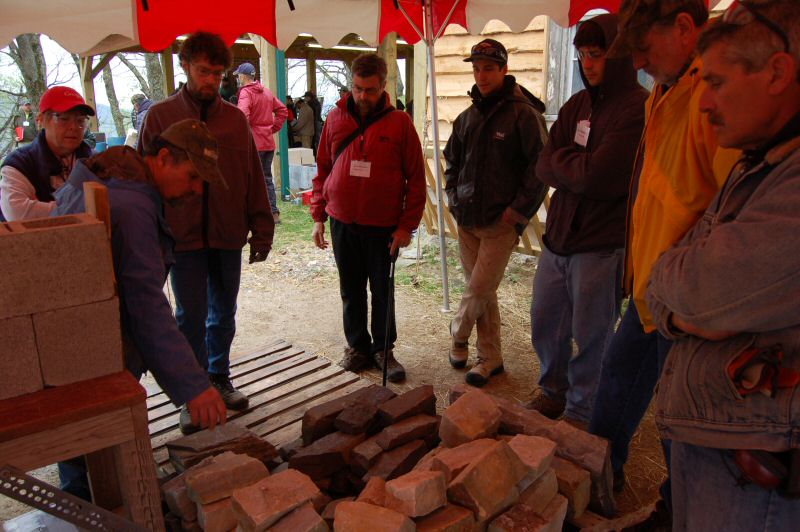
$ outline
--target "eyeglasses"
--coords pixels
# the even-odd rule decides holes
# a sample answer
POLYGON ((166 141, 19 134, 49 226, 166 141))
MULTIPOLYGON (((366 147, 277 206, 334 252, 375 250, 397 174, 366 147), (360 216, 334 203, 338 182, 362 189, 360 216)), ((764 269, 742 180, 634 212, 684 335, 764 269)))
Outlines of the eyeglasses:
POLYGON ((212 77, 218 79, 222 79, 225 73, 225 69, 218 69, 212 70, 202 66, 191 63, 191 65, 195 68, 197 73, 202 77, 212 77))
POLYGON ((577 56, 580 61, 582 61, 588 58, 594 61, 598 60, 606 56, 606 52, 601 50, 588 50, 584 51, 578 50, 577 52, 577 56))
POLYGON ((788 54, 790 47, 790 41, 785 31, 776 23, 757 11, 758 7, 748 2, 738 0, 734 0, 730 7, 726 10, 722 18, 722 23, 738 26, 743 26, 758 21, 768 28, 776 35, 780 38, 784 46, 784 52, 788 54))
POLYGON ((90 119, 87 115, 63 114, 55 112, 51 112, 50 115, 52 117, 56 124, 64 126, 74 125, 81 129, 87 129, 90 119))
POLYGON ((363 88, 353 84, 352 89, 352 93, 356 94, 360 94, 364 93, 370 96, 375 96, 382 92, 382 88, 375 87, 363 88))

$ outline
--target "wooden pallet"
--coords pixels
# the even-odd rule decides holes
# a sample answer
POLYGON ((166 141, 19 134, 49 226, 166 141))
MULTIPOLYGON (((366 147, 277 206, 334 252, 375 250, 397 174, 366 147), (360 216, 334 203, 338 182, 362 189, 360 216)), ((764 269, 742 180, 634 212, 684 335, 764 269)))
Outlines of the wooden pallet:
MULTIPOLYGON (((250 400, 249 409, 240 412, 228 411, 228 422, 243 424, 279 449, 300 437, 302 416, 309 407, 325 402, 368 385, 355 374, 344 370, 324 358, 312 355, 281 340, 241 356, 232 357, 231 378, 236 388, 246 394, 250 400)), ((181 436, 178 426, 179 411, 156 384, 146 385, 149 428, 154 456, 158 465, 170 471, 165 443, 181 436)))

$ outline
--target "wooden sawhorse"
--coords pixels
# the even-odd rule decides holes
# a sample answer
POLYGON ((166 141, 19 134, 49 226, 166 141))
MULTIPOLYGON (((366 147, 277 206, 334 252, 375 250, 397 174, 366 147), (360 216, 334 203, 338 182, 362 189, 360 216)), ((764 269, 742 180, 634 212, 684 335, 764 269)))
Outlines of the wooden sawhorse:
POLYGON ((149 435, 145 391, 129 372, 122 372, 0 401, 0 464, 10 464, 25 472, 79 455, 87 455, 90 481, 95 502, 112 511, 117 500, 121 502, 129 519, 151 530, 163 531, 164 527, 158 486, 149 435))

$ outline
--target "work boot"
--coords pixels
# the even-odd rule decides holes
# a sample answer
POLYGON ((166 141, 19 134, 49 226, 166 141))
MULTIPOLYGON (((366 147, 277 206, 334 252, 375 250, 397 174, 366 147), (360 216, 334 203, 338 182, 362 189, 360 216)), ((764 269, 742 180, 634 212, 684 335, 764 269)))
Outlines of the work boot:
POLYGON ((272 214, 274 222, 276 225, 281 223, 280 213, 278 212, 273 212, 272 214))
POLYGON ((468 342, 457 342, 453 340, 449 353, 449 361, 452 367, 456 369, 463 369, 466 365, 469 353, 468 348, 468 342))
POLYGON ((344 354, 338 365, 348 371, 357 372, 369 368, 373 366, 373 360, 366 354, 349 346, 344 349, 344 354))
POLYGON ((523 404, 525 408, 538 411, 545 416, 556 421, 564 412, 565 406, 565 400, 554 399, 547 396, 542 388, 538 388, 534 392, 531 400, 523 404))
POLYGON ((478 387, 482 387, 488 382, 490 377, 503 372, 504 368, 502 358, 490 359, 483 357, 479 354, 477 363, 466 373, 465 380, 468 384, 478 387))
POLYGON ((209 378, 213 386, 217 389, 221 396, 226 407, 232 410, 243 410, 248 407, 249 401, 246 395, 234 388, 228 375, 210 373, 209 378))
MULTIPOLYGON (((404 367, 396 360, 393 354, 393 350, 389 349, 388 352, 388 361, 387 380, 391 382, 396 383, 403 381, 405 379, 406 375, 404 367)), ((384 357, 384 351, 379 351, 374 354, 375 364, 379 370, 383 371, 384 357)))
POLYGON ((188 435, 193 434, 201 430, 201 427, 192 423, 191 415, 187 404, 184 404, 181 408, 180 412, 179 421, 179 429, 183 435, 188 435))

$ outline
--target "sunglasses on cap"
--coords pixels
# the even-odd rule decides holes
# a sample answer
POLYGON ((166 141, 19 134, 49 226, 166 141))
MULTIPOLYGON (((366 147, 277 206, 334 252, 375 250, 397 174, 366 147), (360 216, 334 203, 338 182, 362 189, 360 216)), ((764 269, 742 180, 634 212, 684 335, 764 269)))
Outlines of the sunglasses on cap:
POLYGON ((734 0, 730 7, 724 13, 722 19, 722 23, 738 26, 743 26, 756 21, 767 27, 776 35, 780 38, 784 46, 784 52, 789 53, 790 45, 789 39, 786 33, 780 26, 758 11, 758 6, 749 2, 738 0, 734 0))
POLYGON ((471 56, 476 56, 474 55, 483 56, 489 58, 493 58, 504 63, 508 61, 507 53, 490 43, 485 42, 481 42, 474 45, 471 49, 471 56))

